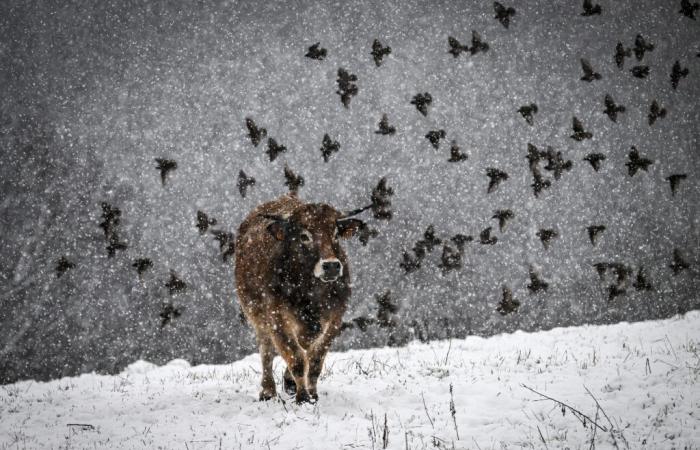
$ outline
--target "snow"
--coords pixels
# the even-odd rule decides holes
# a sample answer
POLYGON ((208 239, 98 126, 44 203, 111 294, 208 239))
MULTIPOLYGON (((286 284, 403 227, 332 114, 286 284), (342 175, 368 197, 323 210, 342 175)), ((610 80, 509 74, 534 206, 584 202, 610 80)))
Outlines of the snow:
MULTIPOLYGON (((700 388, 700 312, 694 311, 665 320, 563 328, 531 333, 518 332, 485 338, 476 337, 400 347, 330 353, 320 383, 320 401, 314 405, 297 405, 287 396, 265 403, 257 402, 260 362, 257 353, 230 364, 190 366, 185 360, 176 360, 160 367, 144 361, 134 362, 116 377, 91 374, 45 382, 25 381, 0 387, 0 449, 29 448, 148 448, 218 449, 223 448, 305 449, 375 448, 407 449, 480 449, 555 448, 588 449, 592 437, 596 448, 671 449, 694 449, 700 441, 700 388), (528 390, 525 386, 566 404, 596 421, 602 427, 595 432, 588 419, 585 428, 571 411, 528 390), (449 409, 453 389, 454 417, 449 409)), ((274 371, 279 383, 284 366, 277 358, 274 371)))

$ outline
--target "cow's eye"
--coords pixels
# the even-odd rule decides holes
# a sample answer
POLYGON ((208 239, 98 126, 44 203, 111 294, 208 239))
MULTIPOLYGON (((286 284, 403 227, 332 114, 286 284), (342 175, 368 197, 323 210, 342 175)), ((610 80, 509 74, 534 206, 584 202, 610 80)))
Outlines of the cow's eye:
POLYGON ((300 233, 300 241, 305 244, 311 243, 312 239, 311 235, 308 231, 304 230, 300 233))

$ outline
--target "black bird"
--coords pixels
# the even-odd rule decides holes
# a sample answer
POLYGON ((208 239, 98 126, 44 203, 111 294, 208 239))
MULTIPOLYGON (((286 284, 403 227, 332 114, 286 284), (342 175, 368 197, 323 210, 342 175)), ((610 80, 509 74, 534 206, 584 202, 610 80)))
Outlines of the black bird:
POLYGON ((637 60, 641 61, 643 58, 646 51, 653 51, 655 46, 651 43, 647 43, 643 37, 639 33, 635 39, 635 44, 633 49, 637 60))
POLYGON ((421 262, 422 258, 415 255, 411 255, 409 252, 404 252, 402 258, 402 262, 399 263, 399 266, 404 269, 406 274, 411 273, 417 270, 421 267, 421 262))
POLYGON ((469 51, 468 45, 463 45, 455 38, 451 36, 448 36, 448 42, 450 49, 448 53, 452 54, 455 59, 463 52, 469 51))
POLYGON ((385 328, 389 327, 390 328, 396 325, 395 321, 392 315, 397 313, 399 309, 397 304, 391 298, 391 290, 386 290, 383 294, 374 296, 378 306, 377 317, 377 322, 379 326, 385 328))
POLYGON ((533 171, 532 170, 534 181, 531 187, 533 188, 533 192, 536 198, 537 198, 542 191, 551 187, 551 181, 546 179, 540 174, 539 170, 535 167, 533 171))
POLYGON ((489 49, 489 45, 483 41, 479 33, 473 30, 472 31, 472 38, 471 43, 472 45, 469 49, 470 55, 474 55, 481 52, 487 52, 489 49))
POLYGON ((308 52, 304 55, 309 58, 319 60, 323 60, 327 55, 327 50, 324 48, 319 48, 321 42, 317 42, 308 48, 308 52))
POLYGON ((672 67, 671 80, 672 87, 675 91, 681 78, 686 78, 689 73, 688 68, 681 68, 680 62, 677 60, 672 67))
POLYGON ((463 254, 462 250, 454 248, 446 243, 443 247, 443 251, 441 256, 441 260, 438 265, 442 270, 444 274, 452 270, 456 270, 462 268, 462 258, 463 254))
POLYGON ((691 4, 690 0, 681 0, 681 8, 679 12, 685 16, 694 20, 695 20, 695 12, 700 8, 700 4, 696 2, 691 4))
POLYGON ((602 10, 601 6, 599 4, 593 5, 591 0, 584 0, 583 5, 583 11, 580 15, 585 16, 600 15, 602 11, 602 10))
POLYGON ((648 121, 650 126, 653 125, 658 118, 664 118, 667 112, 665 108, 660 107, 655 99, 650 106, 650 111, 648 115, 648 121))
POLYGON ((286 180, 284 184, 288 187, 289 191, 294 193, 298 192, 299 188, 303 186, 305 181, 301 175, 297 175, 287 166, 285 166, 284 173, 285 180, 286 180))
POLYGON ((491 231, 492 227, 487 227, 486 229, 482 230, 479 236, 480 240, 480 243, 486 245, 493 245, 497 243, 498 241, 497 237, 493 236, 491 236, 491 231))
POLYGON ((217 224, 217 220, 213 218, 209 218, 206 213, 198 210, 197 213, 197 223, 196 225, 199 230, 199 234, 205 234, 209 227, 217 224))
POLYGON ((504 286, 502 288, 502 298, 498 305, 496 309, 500 314, 504 316, 517 311, 521 303, 516 299, 513 298, 511 290, 508 287, 504 286))
POLYGON ((565 160, 563 159, 560 151, 555 152, 551 151, 547 155, 548 163, 543 169, 553 172, 555 180, 560 180, 561 174, 565 171, 571 171, 573 163, 571 160, 565 160))
POLYGON ((648 281, 644 273, 644 268, 640 267, 637 273, 636 280, 632 285, 639 291, 644 290, 649 291, 653 289, 653 285, 648 281))
POLYGON ((585 161, 588 161, 596 172, 600 169, 602 161, 606 159, 605 155, 601 153, 591 153, 582 159, 585 161))
POLYGON ((534 119, 533 114, 538 113, 538 108, 536 104, 530 103, 529 105, 525 105, 520 107, 517 111, 521 114, 528 124, 532 126, 534 123, 534 119))
POLYGON ((584 81, 590 82, 594 80, 599 80, 603 77, 599 73, 595 72, 588 60, 581 58, 580 62, 583 70, 584 74, 580 79, 584 81))
POLYGON ((67 259, 65 256, 62 256, 57 262, 55 269, 57 278, 59 278, 67 271, 74 268, 75 264, 67 259))
POLYGON ((626 109, 625 106, 620 105, 616 105, 613 99, 610 95, 606 94, 604 100, 605 108, 604 112, 613 122, 617 122, 617 117, 618 113, 624 113, 626 109))
POLYGON ((614 59, 619 69, 622 69, 624 66, 624 57, 631 57, 631 49, 625 49, 622 43, 618 42, 615 49, 615 55, 614 59))
POLYGON ((176 318, 181 316, 181 312, 179 308, 174 307, 171 303, 163 303, 161 311, 159 315, 161 319, 161 329, 166 325, 172 321, 172 319, 176 318))
POLYGON ((108 245, 106 248, 109 258, 115 256, 117 250, 123 251, 128 248, 127 244, 119 241, 119 238, 116 232, 109 236, 108 241, 108 245))
POLYGON ((439 148, 440 140, 446 137, 446 133, 445 130, 441 129, 439 130, 433 130, 428 132, 425 136, 429 141, 434 148, 437 149, 439 148))
POLYGON ((511 7, 507 7, 496 1, 494 3, 494 9, 496 14, 495 17, 505 28, 509 28, 510 18, 516 14, 516 10, 511 7))
POLYGON ((447 162, 460 162, 465 160, 469 157, 468 156, 467 154, 461 152, 459 147, 457 145, 453 140, 452 145, 450 151, 450 157, 447 162))
POLYGON ((329 159, 332 154, 338 152, 340 148, 340 145, 338 141, 332 141, 328 134, 324 134, 322 142, 321 152, 324 160, 324 162, 328 162, 329 159))
POLYGON ((165 186, 166 178, 169 172, 174 171, 177 167, 177 161, 161 158, 155 158, 155 160, 158 164, 156 169, 160 171, 161 181, 163 186, 165 186))
POLYGON ((410 103, 415 105, 419 112, 425 116, 427 116, 428 112, 428 106, 430 106, 432 102, 432 97, 428 92, 420 94, 415 95, 410 103))
POLYGON ((616 278, 617 285, 619 286, 626 282, 627 278, 634 272, 630 267, 625 265, 625 264, 614 262, 612 263, 608 263, 607 266, 610 269, 614 271, 616 278))
POLYGON ((677 275, 683 270, 689 269, 690 265, 682 256, 679 249, 675 248, 673 252, 673 262, 669 266, 673 271, 675 276, 677 275))
POLYGON ((213 235, 215 240, 219 242, 219 249, 224 262, 228 261, 228 258, 234 255, 235 251, 235 239, 234 234, 223 230, 210 230, 211 234, 213 235))
POLYGON ((606 229, 606 226, 602 225, 591 225, 586 228, 588 235, 592 245, 595 246, 597 242, 599 235, 603 233, 606 229))
POLYGON ((603 281, 608 267, 608 263, 602 262, 597 262, 599 263, 594 263, 593 265, 601 281, 603 281))
POLYGON ((608 301, 612 301, 613 300, 617 297, 626 294, 626 289, 622 288, 618 285, 614 284, 611 284, 608 288, 608 301))
POLYGON ((375 134, 389 135, 393 135, 396 131, 396 127, 390 126, 388 122, 388 118, 386 114, 383 114, 381 119, 378 125, 379 126, 379 130, 375 131, 375 134))
POLYGON ((631 150, 628 155, 629 161, 625 164, 628 168, 629 176, 634 176, 637 172, 640 169, 646 172, 649 166, 649 165, 653 164, 653 161, 649 159, 640 156, 638 151, 633 145, 631 150))
POLYGON ((170 279, 164 286, 168 288, 170 296, 183 291, 187 289, 187 284, 182 280, 178 276, 175 272, 171 270, 170 275, 170 279))
POLYGON ((348 108, 351 98, 358 94, 358 88, 355 83, 357 80, 357 76, 348 72, 342 68, 338 68, 338 78, 337 80, 339 88, 336 92, 341 97, 341 101, 344 107, 348 108))
POLYGON ((391 205, 391 201, 390 197, 394 194, 393 188, 387 186, 387 181, 385 177, 380 179, 377 185, 373 190, 371 196, 371 209, 373 213, 373 217, 380 220, 391 220, 392 216, 391 205))
POLYGON ((254 177, 248 177, 243 170, 239 170, 238 185, 239 192, 242 198, 245 198, 248 188, 255 185, 256 181, 254 177))
POLYGON ((119 225, 120 221, 121 212, 119 208, 113 207, 109 204, 105 202, 102 202, 101 205, 103 212, 102 217, 104 220, 99 225, 103 230, 105 234, 105 238, 109 240, 109 236, 116 232, 116 227, 119 225))
POLYGON ((266 152, 268 155, 271 162, 277 158, 280 153, 286 152, 287 148, 284 146, 277 143, 275 139, 269 137, 268 142, 268 148, 266 152))
POLYGON ((388 46, 384 47, 381 44, 376 38, 373 42, 371 55, 372 55, 375 63, 378 68, 383 61, 383 58, 391 53, 391 47, 388 46))
POLYGON ((379 235, 379 231, 375 229, 368 226, 365 222, 361 222, 357 233, 359 239, 363 246, 367 245, 370 239, 375 238, 379 235))
POLYGON ((543 156, 543 153, 539 151, 537 147, 530 143, 527 144, 528 153, 525 158, 528 160, 530 169, 533 171, 537 169, 537 165, 543 156))
POLYGON ((436 237, 435 234, 433 225, 429 225, 425 231, 422 239, 416 242, 413 249, 414 253, 420 258, 424 257, 426 253, 430 253, 436 246, 442 243, 442 240, 436 237))
POLYGON ((151 259, 147 258, 140 258, 133 261, 132 265, 136 270, 140 279, 145 272, 153 267, 153 263, 151 259))
POLYGON ((634 77, 642 79, 646 78, 649 74, 649 67, 647 66, 634 66, 630 71, 634 77))
POLYGON ((249 133, 248 135, 252 143, 256 148, 260 142, 267 136, 267 132, 266 128, 261 127, 257 127, 254 121, 250 117, 245 119, 247 129, 249 133))
POLYGON ((574 116, 572 122, 572 126, 574 133, 570 137, 577 141, 581 141, 585 139, 591 139, 593 134, 590 132, 584 131, 583 125, 578 118, 574 116))
POLYGON ((514 213, 509 208, 504 210, 498 210, 494 211, 492 218, 497 219, 499 223, 499 231, 503 232, 505 228, 507 223, 510 219, 514 218, 514 213))
POLYGON ((471 236, 461 234, 457 234, 451 238, 451 240, 457 247, 460 251, 464 249, 465 244, 473 241, 473 237, 471 236))
POLYGON ((539 278, 539 276, 531 267, 529 273, 530 280, 530 284, 527 285, 527 287, 533 294, 543 290, 546 291, 548 288, 549 284, 545 281, 539 278))
POLYGON ((486 174, 490 179, 489 184, 487 189, 487 193, 493 192, 499 185, 503 181, 508 180, 508 174, 498 169, 494 168, 486 168, 486 174))
POLYGON ((674 196, 681 181, 687 178, 687 174, 673 174, 666 178, 670 183, 670 185, 672 196, 674 196))
POLYGON ((558 237, 558 233, 553 229, 539 229, 536 234, 539 238, 544 246, 545 250, 548 250, 549 246, 551 240, 558 237))

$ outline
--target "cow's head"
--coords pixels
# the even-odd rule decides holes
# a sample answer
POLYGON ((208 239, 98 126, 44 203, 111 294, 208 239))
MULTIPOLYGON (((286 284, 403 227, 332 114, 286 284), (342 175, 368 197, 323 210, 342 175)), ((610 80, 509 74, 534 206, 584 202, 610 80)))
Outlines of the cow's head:
POLYGON ((351 218, 329 206, 324 204, 308 204, 299 208, 292 214, 286 217, 276 216, 266 216, 271 222, 267 228, 274 238, 283 243, 285 252, 289 262, 293 264, 295 269, 312 275, 323 282, 329 283, 337 280, 342 277, 345 269, 343 265, 345 258, 339 240, 352 237, 362 223, 360 220, 351 218))

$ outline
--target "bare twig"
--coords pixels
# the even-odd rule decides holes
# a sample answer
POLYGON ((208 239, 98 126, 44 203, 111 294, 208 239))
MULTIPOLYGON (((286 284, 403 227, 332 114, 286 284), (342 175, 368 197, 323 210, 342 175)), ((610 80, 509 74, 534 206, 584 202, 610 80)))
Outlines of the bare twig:
POLYGON ((389 439, 388 427, 387 422, 387 416, 385 412, 384 421, 384 426, 382 436, 382 448, 385 449, 388 447, 389 439))
POLYGON ((434 430, 434 423, 428 412, 426 404, 423 393, 421 393, 421 395, 425 411, 426 414, 431 424, 431 426, 434 430))
POLYGON ((548 447, 545 439, 538 425, 537 424, 537 428, 539 435, 539 436, 546 449, 548 449, 548 447))
POLYGON ((444 363, 443 365, 447 365, 448 360, 451 348, 452 340, 450 337, 449 342, 447 352, 445 356, 444 363))
POLYGON ((614 425, 607 414, 598 401, 588 388, 584 384, 584 388, 586 391, 594 401, 597 407, 603 414, 610 426, 609 432, 613 440, 614 447, 619 449, 619 445, 615 436, 615 431, 618 432, 620 437, 625 445, 625 448, 629 449, 629 445, 621 430, 619 428, 616 430, 614 425))
POLYGON ((76 423, 68 423, 67 426, 72 427, 79 427, 83 431, 89 431, 96 430, 94 426, 90 424, 76 423))
POLYGON ((604 432, 608 432, 608 429, 602 426, 588 416, 577 409, 563 402, 548 396, 537 391, 529 387, 522 383, 521 386, 540 396, 544 398, 552 401, 556 403, 562 407, 567 409, 586 427, 586 421, 591 423, 600 430, 604 432))
POLYGON ((456 419, 456 410, 454 402, 453 393, 453 387, 451 383, 449 388, 450 394, 450 410, 453 420, 453 422, 456 434, 458 440, 460 440, 457 424, 456 419))

